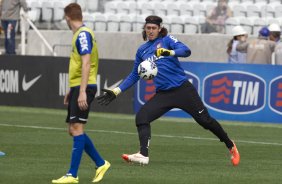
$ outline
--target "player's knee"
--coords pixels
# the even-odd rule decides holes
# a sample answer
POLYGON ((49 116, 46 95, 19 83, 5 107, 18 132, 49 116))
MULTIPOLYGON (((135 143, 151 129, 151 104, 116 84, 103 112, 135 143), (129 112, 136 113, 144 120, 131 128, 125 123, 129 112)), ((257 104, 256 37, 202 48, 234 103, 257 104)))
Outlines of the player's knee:
POLYGON ((74 124, 70 124, 69 127, 69 131, 68 131, 70 136, 77 136, 83 134, 83 125, 79 123, 72 123, 74 124))

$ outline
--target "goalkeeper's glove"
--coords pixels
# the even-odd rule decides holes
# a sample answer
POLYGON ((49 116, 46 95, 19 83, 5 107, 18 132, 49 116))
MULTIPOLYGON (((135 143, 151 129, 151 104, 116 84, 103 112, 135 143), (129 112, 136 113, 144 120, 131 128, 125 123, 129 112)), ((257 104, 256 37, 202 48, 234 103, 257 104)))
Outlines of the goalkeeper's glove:
POLYGON ((155 52, 155 54, 157 57, 164 56, 174 56, 175 54, 174 50, 170 50, 162 48, 158 48, 155 52))
POLYGON ((106 89, 102 89, 103 93, 104 91, 105 93, 97 97, 98 103, 101 105, 107 105, 113 101, 121 92, 121 89, 118 87, 117 87, 112 90, 106 89))

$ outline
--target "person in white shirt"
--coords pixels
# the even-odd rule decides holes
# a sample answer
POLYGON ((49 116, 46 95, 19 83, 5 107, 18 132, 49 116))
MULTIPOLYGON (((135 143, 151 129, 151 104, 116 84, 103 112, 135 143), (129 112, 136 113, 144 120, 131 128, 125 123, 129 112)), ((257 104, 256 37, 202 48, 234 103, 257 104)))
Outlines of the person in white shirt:
POLYGON ((240 52, 236 50, 236 48, 241 39, 246 39, 248 34, 247 33, 242 26, 236 26, 232 29, 232 33, 233 37, 229 42, 227 46, 228 62, 229 63, 246 63, 246 52, 240 52))

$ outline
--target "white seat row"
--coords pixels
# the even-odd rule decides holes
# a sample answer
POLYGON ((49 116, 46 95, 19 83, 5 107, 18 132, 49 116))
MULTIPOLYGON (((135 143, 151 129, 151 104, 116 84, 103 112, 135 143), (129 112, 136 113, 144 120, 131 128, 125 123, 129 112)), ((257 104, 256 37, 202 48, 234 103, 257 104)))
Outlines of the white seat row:
MULTIPOLYGON (((96 31, 120 32, 142 32, 145 21, 145 19, 148 15, 124 14, 108 14, 96 13, 92 14, 86 13, 84 16, 85 24, 89 27, 96 31)), ((178 33, 185 33, 190 34, 199 33, 200 27, 205 21, 205 17, 201 16, 163 16, 163 25, 167 28, 169 32, 178 33)))
POLYGON ((280 3, 271 3, 269 4, 259 3, 257 4, 236 4, 232 6, 233 16, 237 16, 254 17, 282 17, 282 4, 280 3))
POLYGON ((259 31, 261 27, 269 25, 272 23, 276 23, 282 27, 282 19, 280 18, 273 18, 269 17, 264 18, 252 17, 231 17, 227 19, 225 23, 226 31, 227 34, 231 34, 232 30, 233 27, 237 25, 241 25, 249 34, 258 35, 258 31, 259 31))
POLYGON ((166 2, 154 1, 146 2, 142 1, 138 2, 132 1, 111 1, 106 3, 105 6, 105 13, 111 13, 116 14, 114 13, 137 14, 154 14, 162 16, 165 15, 187 15, 196 16, 201 15, 206 16, 216 5, 216 3, 214 2, 209 1, 200 3, 198 2, 193 2, 188 3, 182 0, 180 1, 172 2, 164 1, 166 2))
POLYGON ((98 0, 40 0, 28 0, 27 3, 31 10, 29 13, 30 18, 34 21, 45 21, 47 22, 60 21, 63 19, 64 11, 64 7, 70 3, 72 2, 76 2, 80 4, 82 8, 83 12, 84 11, 94 12, 98 10, 98 0))

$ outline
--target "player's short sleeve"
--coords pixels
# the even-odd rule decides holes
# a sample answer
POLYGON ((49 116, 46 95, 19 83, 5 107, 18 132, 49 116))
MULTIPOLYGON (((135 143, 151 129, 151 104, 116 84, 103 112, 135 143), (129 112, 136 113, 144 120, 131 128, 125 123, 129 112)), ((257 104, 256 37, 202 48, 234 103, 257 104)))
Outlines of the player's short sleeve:
POLYGON ((81 31, 83 32, 80 32, 77 38, 76 43, 77 48, 78 52, 80 55, 91 54, 92 49, 93 45, 92 40, 93 39, 90 33, 86 31, 81 31))

